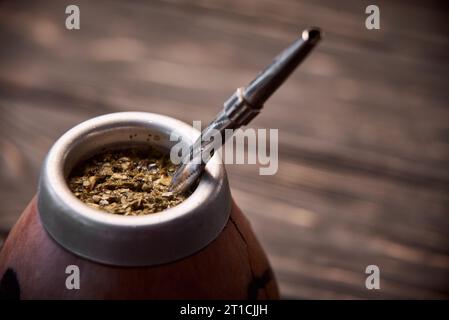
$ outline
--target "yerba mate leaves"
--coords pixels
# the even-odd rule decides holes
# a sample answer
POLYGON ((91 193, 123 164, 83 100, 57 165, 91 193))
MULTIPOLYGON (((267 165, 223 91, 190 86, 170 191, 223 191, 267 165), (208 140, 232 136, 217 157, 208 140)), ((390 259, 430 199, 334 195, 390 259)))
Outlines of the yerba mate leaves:
POLYGON ((134 149, 106 152, 95 156, 77 166, 68 179, 69 187, 76 197, 91 207, 97 209, 104 210, 110 213, 124 215, 143 215, 158 212, 174 206, 185 200, 185 196, 181 194, 175 194, 168 191, 171 181, 171 176, 177 167, 171 163, 170 158, 151 148, 145 150, 134 149))

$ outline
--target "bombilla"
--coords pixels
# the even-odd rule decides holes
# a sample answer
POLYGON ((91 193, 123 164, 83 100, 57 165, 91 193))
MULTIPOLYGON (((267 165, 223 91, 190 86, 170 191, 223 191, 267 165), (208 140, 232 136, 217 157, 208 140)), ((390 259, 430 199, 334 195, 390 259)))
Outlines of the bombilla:
POLYGON ((204 170, 206 163, 204 159, 211 158, 201 156, 204 154, 212 155, 215 150, 224 143, 229 136, 224 134, 226 129, 237 129, 247 124, 258 114, 269 97, 278 89, 294 70, 305 58, 318 42, 321 37, 321 32, 319 28, 310 28, 303 31, 301 36, 275 58, 270 65, 257 75, 255 79, 246 87, 240 88, 225 102, 223 108, 217 115, 213 121, 202 131, 200 136, 194 144, 190 147, 189 152, 173 175, 170 191, 178 193, 184 192, 195 183, 204 170), (218 142, 210 138, 218 131, 221 135, 221 141, 218 142))

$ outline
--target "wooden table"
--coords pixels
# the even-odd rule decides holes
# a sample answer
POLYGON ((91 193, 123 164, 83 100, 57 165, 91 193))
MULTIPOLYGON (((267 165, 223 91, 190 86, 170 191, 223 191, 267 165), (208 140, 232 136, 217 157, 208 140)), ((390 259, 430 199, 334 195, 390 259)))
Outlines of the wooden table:
POLYGON ((320 25, 327 35, 319 48, 275 95, 251 126, 257 128, 279 128, 279 172, 274 176, 260 176, 255 165, 227 165, 234 197, 251 221, 270 258, 284 298, 449 298, 449 99, 448 76, 449 38, 447 26, 447 6, 431 1, 377 1, 381 11, 381 30, 371 32, 365 28, 365 1, 313 1, 235 0, 231 1, 77 1, 81 11, 81 30, 65 30, 65 1, 17 1, 0 3, 0 199, 0 239, 4 238, 35 191, 39 172, 44 156, 54 141, 70 127, 90 117, 116 111, 136 110, 162 113, 190 123, 195 120, 209 121, 237 86, 244 85, 308 25, 320 25), (365 267, 373 264, 379 266, 381 273, 381 290, 365 289, 365 267))

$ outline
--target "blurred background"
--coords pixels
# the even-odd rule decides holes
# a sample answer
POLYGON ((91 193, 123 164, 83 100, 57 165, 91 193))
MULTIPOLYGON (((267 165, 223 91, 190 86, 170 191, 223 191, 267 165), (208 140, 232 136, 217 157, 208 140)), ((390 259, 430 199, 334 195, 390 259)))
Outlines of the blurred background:
POLYGON ((63 1, 0 1, 0 245, 36 190, 38 176, 44 156, 58 137, 71 127, 86 119, 110 112, 135 110, 162 113, 190 123, 194 120, 210 121, 237 87, 245 85, 305 28, 311 25, 320 26, 325 32, 325 38, 315 51, 268 102, 260 116, 251 123, 252 128, 279 128, 279 170, 275 176, 259 176, 257 165, 227 165, 233 195, 250 220, 271 261, 284 298, 449 298, 449 60, 448 6, 442 1, 375 1, 380 9, 380 30, 367 30, 365 8, 372 2, 355 0, 335 1, 252 0, 216 1, 63 1), (70 31, 65 28, 65 7, 71 4, 79 5, 81 13, 81 30, 70 31), (381 290, 367 290, 365 268, 373 264, 380 267, 381 290))

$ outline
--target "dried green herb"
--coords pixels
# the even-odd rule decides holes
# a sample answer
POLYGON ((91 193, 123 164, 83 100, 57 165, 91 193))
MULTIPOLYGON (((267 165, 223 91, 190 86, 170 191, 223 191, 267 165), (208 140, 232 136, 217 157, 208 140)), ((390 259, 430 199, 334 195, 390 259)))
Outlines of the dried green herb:
POLYGON ((135 148, 129 149, 105 152, 95 156, 82 163, 73 170, 68 180, 69 187, 76 197, 93 208, 104 210, 110 213, 125 215, 143 215, 158 212, 177 205, 185 199, 184 195, 175 194, 168 191, 172 175, 176 168, 167 156, 162 154, 153 148, 149 148, 145 150, 135 148))

